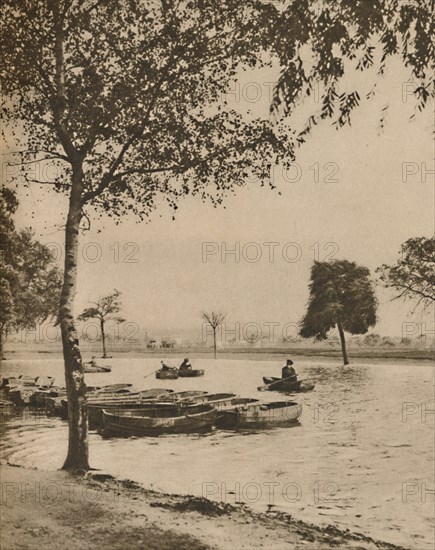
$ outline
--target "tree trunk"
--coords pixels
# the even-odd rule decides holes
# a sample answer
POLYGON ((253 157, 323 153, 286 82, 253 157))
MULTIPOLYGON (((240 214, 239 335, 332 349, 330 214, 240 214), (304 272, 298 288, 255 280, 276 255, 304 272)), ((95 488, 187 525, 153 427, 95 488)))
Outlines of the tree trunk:
POLYGON ((217 351, 216 334, 216 327, 213 327, 213 331, 214 345, 214 359, 218 358, 217 357, 217 351))
POLYGON ((88 437, 87 422, 86 389, 82 359, 79 347, 78 334, 75 325, 73 314, 73 304, 76 291, 79 226, 82 215, 82 205, 81 201, 83 173, 81 165, 75 164, 73 170, 72 185, 65 234, 65 258, 63 286, 61 295, 59 316, 62 338, 68 406, 69 439, 67 457, 62 468, 76 473, 89 470, 88 455, 88 437))
POLYGON ((1 368, 3 357, 3 347, 4 331, 2 330, 0 330, 0 368, 1 368))
POLYGON ((337 326, 339 333, 341 344, 342 353, 343 357, 344 365, 348 365, 350 363, 349 362, 346 349, 345 337, 343 329, 340 323, 338 323, 337 326))
POLYGON ((107 356, 106 347, 105 336, 104 325, 104 321, 105 320, 101 319, 100 322, 102 338, 103 354, 103 358, 106 358, 107 356))

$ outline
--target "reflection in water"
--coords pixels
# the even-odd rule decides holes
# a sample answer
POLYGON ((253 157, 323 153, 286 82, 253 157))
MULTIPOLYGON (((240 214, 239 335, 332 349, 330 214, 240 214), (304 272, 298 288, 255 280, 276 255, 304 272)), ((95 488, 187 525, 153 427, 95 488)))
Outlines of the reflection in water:
MULTIPOLYGON (((298 360, 296 368, 301 377, 316 382, 315 390, 307 393, 284 395, 274 392, 257 392, 263 376, 280 376, 281 364, 275 361, 196 360, 195 367, 205 369, 205 377, 167 381, 144 379, 160 360, 124 358, 113 360, 112 373, 88 375, 87 381, 90 386, 131 381, 139 388, 166 387, 176 390, 206 390, 216 392, 231 392, 268 401, 290 399, 303 404, 302 420, 294 429, 280 428, 264 431, 214 431, 204 434, 172 435, 149 438, 103 438, 96 432, 90 432, 90 457, 92 466, 166 492, 190 493, 228 502, 244 502, 256 509, 265 510, 270 504, 302 519, 316 523, 333 524, 395 543, 423 550, 433 548, 433 494, 428 492, 423 499, 423 488, 434 489, 433 461, 434 453, 433 414, 422 420, 423 406, 433 410, 433 369, 429 366, 365 364, 340 367, 322 360, 298 360), (415 414, 403 415, 404 403, 414 404, 415 414), (411 482, 414 494, 403 493, 411 482)), ((67 444, 67 425, 60 419, 34 416, 5 418, 1 430, 3 456, 15 463, 46 468, 59 468, 62 464, 67 444)), ((62 361, 5 362, 8 374, 21 373, 51 374, 62 380, 62 361)))

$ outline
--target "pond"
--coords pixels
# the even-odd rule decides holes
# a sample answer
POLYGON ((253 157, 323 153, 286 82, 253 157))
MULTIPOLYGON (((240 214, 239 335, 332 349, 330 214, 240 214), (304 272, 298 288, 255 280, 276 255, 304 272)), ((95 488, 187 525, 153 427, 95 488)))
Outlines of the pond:
MULTIPOLYGON (((147 487, 166 492, 192 494, 230 503, 244 502, 256 510, 280 509, 299 519, 323 525, 332 524, 417 550, 433 549, 434 543, 434 413, 434 368, 428 363, 355 363, 345 369, 332 360, 296 358, 295 367, 299 376, 316 382, 315 391, 291 396, 304 407, 300 424, 293 427, 251 432, 213 431, 209 434, 168 436, 153 438, 103 438, 96 431, 90 434, 90 465, 120 477, 138 481, 147 487)), ((214 392, 232 392, 269 401, 286 398, 281 393, 256 391, 264 376, 280 376, 281 363, 274 360, 254 360, 200 359, 192 361, 193 367, 205 369, 205 377, 162 381, 147 375, 159 367, 160 358, 131 358, 126 356, 111 360, 112 373, 86 375, 89 385, 132 381, 137 388, 166 387, 176 390, 199 389, 214 392)), ((66 453, 67 423, 57 419, 24 414, 2 421, 6 428, 2 443, 2 452, 11 462, 45 469, 60 468, 66 453)), ((3 364, 2 373, 47 374, 56 376, 58 383, 62 383, 62 359, 8 361, 3 364)))

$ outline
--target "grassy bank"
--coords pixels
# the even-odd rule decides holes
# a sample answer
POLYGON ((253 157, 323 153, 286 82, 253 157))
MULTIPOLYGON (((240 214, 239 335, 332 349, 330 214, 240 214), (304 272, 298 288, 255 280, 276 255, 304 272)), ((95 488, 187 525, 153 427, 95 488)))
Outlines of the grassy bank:
MULTIPOLYGON (((296 346, 261 348, 248 347, 244 348, 223 348, 218 350, 218 359, 269 360, 281 360, 287 357, 325 358, 342 362, 341 350, 337 348, 318 346, 309 347, 296 346)), ((351 362, 360 360, 385 361, 435 361, 435 350, 427 348, 407 348, 349 347, 348 351, 351 362)), ((133 357, 167 357, 180 358, 188 356, 190 358, 213 359, 212 349, 201 347, 184 347, 150 349, 133 343, 128 345, 109 345, 108 353, 114 357, 127 355, 133 357)), ((38 344, 29 342, 25 343, 11 342, 6 344, 4 355, 6 359, 27 359, 49 357, 62 357, 62 349, 59 343, 51 344, 42 343, 38 344)), ((90 345, 84 341, 81 345, 82 354, 86 360, 94 356, 101 357, 101 347, 98 343, 90 345)))
POLYGON ((249 549, 310 550, 327 550, 334 548, 341 550, 405 550, 401 547, 379 541, 363 535, 340 530, 331 525, 323 528, 294 519, 289 515, 276 512, 257 514, 242 505, 219 504, 200 498, 164 494, 147 490, 130 481, 119 481, 100 472, 92 472, 85 478, 76 478, 62 471, 53 472, 21 468, 3 464, 1 468, 2 494, 1 519, 2 528, 1 547, 8 550, 23 550, 37 547, 52 550, 63 548, 70 550, 99 550, 104 547, 113 550, 203 550, 210 549, 233 550, 249 549))

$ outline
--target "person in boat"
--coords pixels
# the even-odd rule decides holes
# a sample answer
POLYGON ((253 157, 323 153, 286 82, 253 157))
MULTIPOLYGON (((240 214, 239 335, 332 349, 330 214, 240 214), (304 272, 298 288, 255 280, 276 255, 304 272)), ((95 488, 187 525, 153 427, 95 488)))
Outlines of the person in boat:
POLYGON ((179 368, 181 370, 192 370, 192 366, 188 358, 185 358, 181 364, 179 368))
POLYGON ((165 364, 164 361, 161 361, 161 370, 164 371, 169 371, 173 370, 173 367, 171 367, 165 364))
POLYGON ((282 369, 282 378, 290 378, 290 382, 291 381, 297 382, 297 377, 296 372, 292 365, 293 365, 293 361, 291 359, 287 359, 286 364, 282 369))

